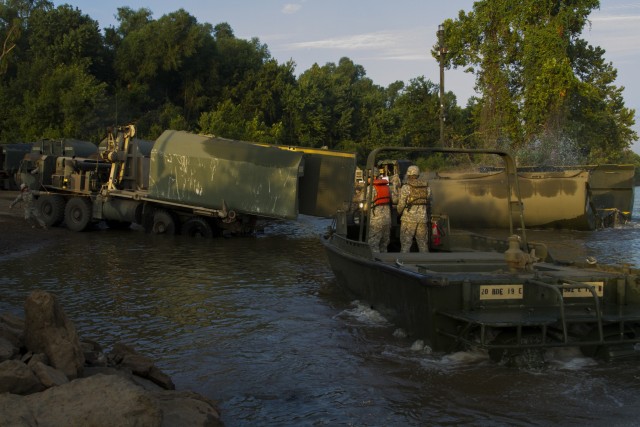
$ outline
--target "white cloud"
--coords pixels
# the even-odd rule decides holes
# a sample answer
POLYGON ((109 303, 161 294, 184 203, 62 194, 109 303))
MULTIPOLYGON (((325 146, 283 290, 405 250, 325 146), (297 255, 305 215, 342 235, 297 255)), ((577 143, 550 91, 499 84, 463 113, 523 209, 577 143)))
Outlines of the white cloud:
POLYGON ((395 60, 425 60, 430 56, 429 47, 425 47, 424 41, 427 33, 427 28, 396 31, 384 31, 350 35, 347 36, 300 42, 289 43, 280 47, 289 50, 305 50, 316 49, 346 51, 350 52, 349 55, 356 55, 356 59, 395 60))
POLYGON ((294 14, 298 12, 302 7, 302 5, 298 4, 289 3, 285 4, 282 10, 282 13, 287 14, 294 14))
POLYGON ((311 48, 326 49, 335 49, 354 50, 387 47, 395 44, 395 35, 390 32, 378 32, 376 33, 362 34, 312 41, 292 43, 287 46, 293 49, 307 49, 311 48))
POLYGON ((599 16, 589 19, 594 23, 601 23, 611 29, 619 29, 618 25, 622 24, 623 25, 637 24, 640 20, 640 15, 626 15, 622 16, 606 15, 599 16))

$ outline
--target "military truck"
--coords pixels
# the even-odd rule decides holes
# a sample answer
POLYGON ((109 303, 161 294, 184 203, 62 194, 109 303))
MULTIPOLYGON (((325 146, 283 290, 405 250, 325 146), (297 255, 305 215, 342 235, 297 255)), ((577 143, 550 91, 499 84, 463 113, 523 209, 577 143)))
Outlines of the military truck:
POLYGON ((30 172, 37 172, 37 162, 43 156, 91 157, 95 157, 98 150, 95 144, 87 141, 65 138, 61 139, 42 139, 32 143, 22 144, 28 148, 24 148, 18 153, 14 154, 14 162, 15 166, 14 173, 15 182, 18 184, 24 183, 32 187, 37 188, 38 184, 37 179, 30 172))
POLYGON ((48 226, 66 225, 72 231, 84 231, 97 222, 104 221, 111 227, 127 227, 134 223, 141 225, 147 232, 155 234, 180 234, 192 236, 211 237, 229 233, 242 234, 255 232, 257 220, 262 218, 295 219, 300 214, 329 217, 350 201, 353 189, 351 185, 355 163, 355 154, 298 147, 262 144, 172 130, 166 131, 154 142, 149 154, 144 142, 135 138, 135 126, 129 125, 108 132, 108 137, 96 156, 90 157, 43 155, 36 162, 36 182, 30 187, 40 190, 37 205, 39 212, 48 226))

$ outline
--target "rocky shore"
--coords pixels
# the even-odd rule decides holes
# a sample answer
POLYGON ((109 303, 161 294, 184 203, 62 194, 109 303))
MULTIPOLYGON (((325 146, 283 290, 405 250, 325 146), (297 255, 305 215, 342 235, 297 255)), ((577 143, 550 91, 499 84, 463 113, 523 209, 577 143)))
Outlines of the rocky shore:
POLYGON ((222 426, 216 403, 196 393, 176 390, 171 378, 156 367, 152 359, 137 352, 134 348, 119 342, 106 353, 98 343, 80 338, 73 323, 67 316, 54 295, 37 289, 29 295, 24 305, 25 319, 9 314, 0 314, 0 425, 9 426, 222 426))
MULTIPOLYGON (((24 317, 0 313, 0 426, 146 426, 223 426, 216 402, 196 393, 176 390, 171 378, 160 370, 151 358, 141 354, 128 344, 118 342, 110 350, 104 350, 98 343, 82 338, 54 295, 41 290, 34 290, 24 302, 24 317)), ((23 218, 23 212, 21 208, 7 209, 17 192, 0 191, 0 257, 25 250, 36 241, 53 240, 66 229, 33 229, 23 218)))

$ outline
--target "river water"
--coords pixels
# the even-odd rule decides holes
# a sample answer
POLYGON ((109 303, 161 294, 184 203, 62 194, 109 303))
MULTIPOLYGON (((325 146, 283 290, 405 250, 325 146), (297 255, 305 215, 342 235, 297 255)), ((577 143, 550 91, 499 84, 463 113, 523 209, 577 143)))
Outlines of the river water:
MULTIPOLYGON (((25 297, 36 288, 55 293, 82 336, 96 340, 107 349, 120 340, 157 360, 157 365, 172 377, 178 389, 190 389, 218 401, 226 426, 336 426, 509 425, 616 426, 637 425, 640 405, 640 370, 636 362, 605 363, 582 357, 572 351, 552 353, 547 367, 535 370, 508 368, 491 362, 480 353, 432 354, 419 343, 403 336, 375 312, 351 300, 338 289, 318 238, 329 222, 303 216, 297 223, 277 222, 269 224, 259 237, 206 240, 152 236, 134 231, 101 230, 84 233, 61 232, 59 240, 33 247, 26 252, 0 257, 0 312, 10 311, 21 315, 25 297)), ((632 263, 640 266, 640 224, 634 222, 623 227, 593 232, 555 231, 529 232, 529 239, 551 241, 550 248, 564 258, 594 256, 601 262, 632 263)), ((640 218, 638 188, 633 218, 640 218)))

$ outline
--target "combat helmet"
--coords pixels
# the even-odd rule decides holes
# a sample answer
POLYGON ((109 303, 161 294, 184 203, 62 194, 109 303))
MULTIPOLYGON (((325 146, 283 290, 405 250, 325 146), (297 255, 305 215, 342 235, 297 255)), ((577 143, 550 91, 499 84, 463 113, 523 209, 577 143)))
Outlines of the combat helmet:
POLYGON ((413 165, 408 167, 406 175, 409 176, 419 176, 420 174, 420 170, 418 166, 413 165))

